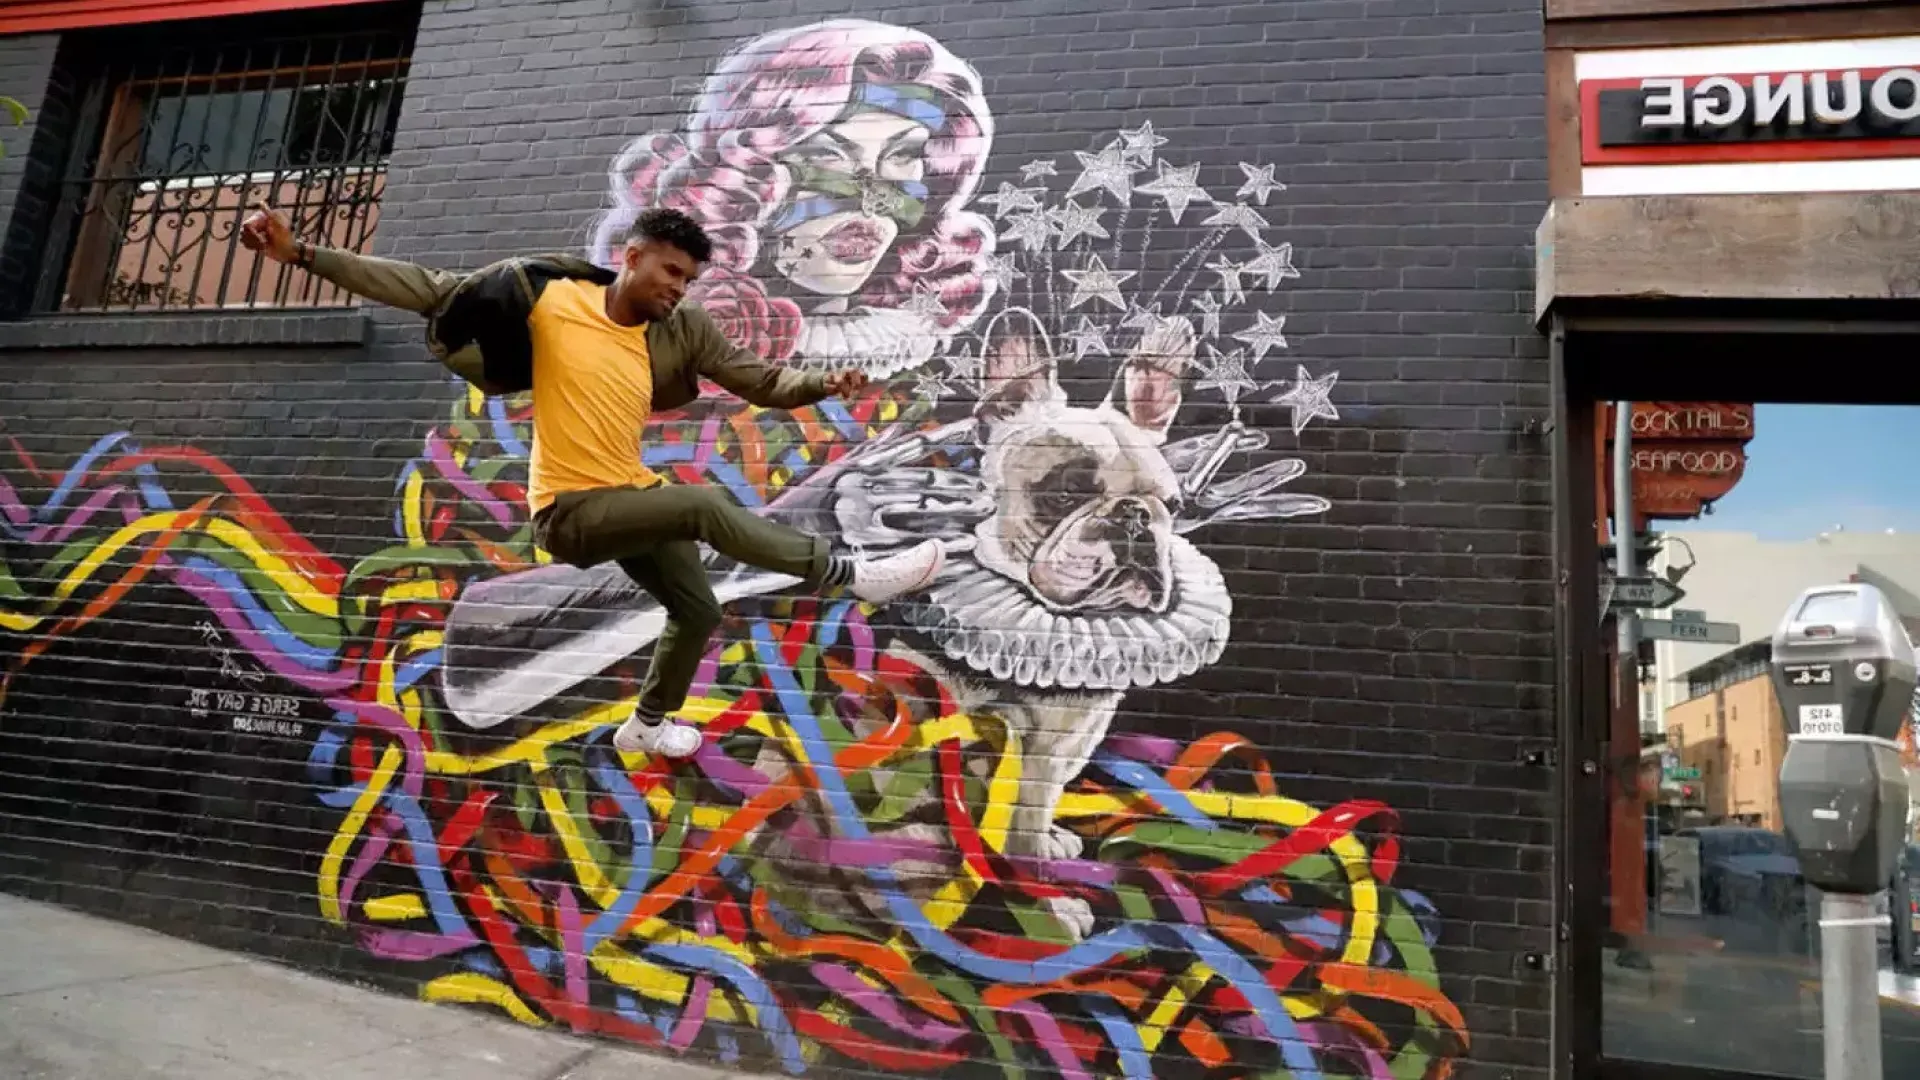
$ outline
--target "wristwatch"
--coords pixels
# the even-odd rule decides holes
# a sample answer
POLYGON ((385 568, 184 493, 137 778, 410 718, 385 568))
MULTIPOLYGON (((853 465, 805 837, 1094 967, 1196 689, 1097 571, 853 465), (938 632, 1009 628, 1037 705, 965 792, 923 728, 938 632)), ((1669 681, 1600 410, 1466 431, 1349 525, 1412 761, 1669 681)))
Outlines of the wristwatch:
POLYGON ((312 244, 303 240, 296 239, 294 264, 302 268, 310 268, 312 263, 315 250, 312 244))

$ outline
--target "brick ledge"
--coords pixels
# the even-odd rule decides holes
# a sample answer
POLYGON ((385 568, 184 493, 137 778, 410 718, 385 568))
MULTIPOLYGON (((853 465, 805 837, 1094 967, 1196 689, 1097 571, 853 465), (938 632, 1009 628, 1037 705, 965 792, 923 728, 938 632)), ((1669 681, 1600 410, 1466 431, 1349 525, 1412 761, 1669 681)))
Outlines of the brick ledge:
POLYGON ((217 311, 170 314, 108 314, 35 316, 15 321, 0 322, 0 351, 34 349, 160 348, 250 347, 270 345, 322 346, 363 345, 369 338, 370 313, 361 308, 322 310, 217 311))

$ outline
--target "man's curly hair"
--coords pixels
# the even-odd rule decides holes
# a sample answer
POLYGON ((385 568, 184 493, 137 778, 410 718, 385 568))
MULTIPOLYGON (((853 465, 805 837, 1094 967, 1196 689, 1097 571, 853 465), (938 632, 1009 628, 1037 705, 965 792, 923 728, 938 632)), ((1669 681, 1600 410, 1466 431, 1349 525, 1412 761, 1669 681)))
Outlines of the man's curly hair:
POLYGON ((712 242, 701 225, 688 215, 676 209, 664 208, 652 208, 641 213, 628 231, 627 238, 629 242, 655 241, 668 244, 686 253, 699 263, 705 263, 711 260, 713 252, 712 242))

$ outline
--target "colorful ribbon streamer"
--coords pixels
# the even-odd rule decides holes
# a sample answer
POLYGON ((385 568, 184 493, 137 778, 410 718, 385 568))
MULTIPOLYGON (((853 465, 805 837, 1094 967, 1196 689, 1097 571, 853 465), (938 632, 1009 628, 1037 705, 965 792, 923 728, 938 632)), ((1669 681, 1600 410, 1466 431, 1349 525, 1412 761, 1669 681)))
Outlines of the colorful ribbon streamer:
MULTIPOLYGON (((16 442, 13 477, 1 476, 0 626, 28 638, 6 681, 30 677, 34 657, 153 578, 170 579, 204 605, 246 659, 325 703, 335 720, 312 741, 308 773, 339 826, 323 852, 316 897, 324 917, 355 930, 369 955, 419 967, 426 999, 489 1005, 530 1024, 557 1024, 675 1050, 757 1055, 797 1074, 824 1063, 933 1075, 977 1059, 1012 1077, 1150 1077, 1179 1057, 1218 1075, 1429 1080, 1446 1077, 1470 1045, 1462 1015, 1438 987, 1429 903, 1396 886, 1395 814, 1365 800, 1317 810, 1283 796, 1257 746, 1226 731, 1183 743, 1147 736, 1113 736, 1061 803, 1059 821, 1084 836, 1090 858, 1041 867, 1007 853, 1007 801, 1027 752, 992 715, 968 716, 933 677, 883 653, 862 607, 845 601, 769 600, 714 646, 688 714, 712 735, 697 761, 679 769, 613 753, 604 736, 620 705, 604 703, 484 748, 450 730, 432 679, 446 610, 467 582, 540 564, 523 511, 529 408, 464 392, 398 479, 394 543, 346 569, 294 530, 238 472, 190 446, 140 450, 125 433, 108 435, 57 476, 44 473, 16 442), (956 874, 929 899, 917 899, 897 867, 949 859, 956 874), (808 901, 824 870, 886 917, 808 901), (1067 935, 1048 905, 1066 898, 1089 903, 1098 925, 1084 941, 1067 935), (199 472, 214 496, 177 508, 158 468, 199 472), (803 879, 760 843, 782 829, 793 850, 816 853, 803 879), (932 807, 946 840, 907 839, 901 831, 919 806, 932 807)), ((753 508, 868 438, 928 421, 924 404, 884 386, 856 400, 786 415, 705 398, 649 430, 647 464, 678 481, 719 485, 753 508)))

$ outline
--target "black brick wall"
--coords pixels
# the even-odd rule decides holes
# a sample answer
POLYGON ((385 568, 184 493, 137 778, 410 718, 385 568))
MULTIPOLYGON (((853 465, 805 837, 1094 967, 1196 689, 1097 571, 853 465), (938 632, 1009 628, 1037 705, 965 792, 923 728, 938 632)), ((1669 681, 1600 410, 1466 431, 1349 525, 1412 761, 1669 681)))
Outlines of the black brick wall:
MULTIPOLYGON (((1283 1061, 1243 1020, 1264 982, 1302 1000, 1321 985, 1352 1008, 1298 1035, 1326 1076, 1361 1075, 1335 1048, 1377 1029, 1383 1055, 1455 1057, 1466 1080, 1546 1076, 1549 982, 1522 958, 1550 948, 1550 776, 1519 761, 1551 733, 1547 457, 1529 426, 1547 411, 1543 350, 1527 324, 1531 232, 1544 203, 1540 14, 1523 1, 975 3, 865 6, 855 15, 928 34, 975 71, 995 129, 974 200, 1026 273, 918 368, 881 382, 909 426, 928 371, 946 383, 935 418, 966 416, 965 355, 1001 307, 1031 304, 1062 354, 1061 386, 1088 408, 1106 393, 1116 361, 1062 337, 1089 315, 1122 355, 1138 331, 1098 299, 1069 309, 1066 278, 1086 257, 1058 255, 1058 312, 1025 289, 1046 277, 985 198, 1009 182, 1057 209, 1088 156, 1150 120, 1161 158, 1209 192, 1174 222, 1157 194, 1078 193, 1110 234, 1096 249, 1134 302, 1166 283, 1165 309, 1205 326, 1192 301, 1221 278, 1175 264, 1205 243, 1243 263, 1257 251, 1244 234, 1202 223, 1224 207, 1250 202, 1299 272, 1270 288, 1254 274, 1198 356, 1170 440, 1212 437, 1229 419, 1211 349, 1238 350, 1255 311, 1285 318, 1285 342, 1258 364, 1239 419, 1268 440, 1220 477, 1297 458, 1305 472, 1277 491, 1328 499, 1325 512, 1215 523, 1187 535, 1232 596, 1229 642, 1211 664, 1124 693, 1107 747, 1136 766, 1090 767, 1073 791, 1102 814, 1061 817, 1105 870, 1055 873, 1097 918, 1091 940, 1145 934, 1129 961, 1080 976, 1121 1008, 1104 1016, 1071 989, 1038 996, 1038 1022, 1012 1009, 1021 979, 953 960, 849 900, 852 863, 795 839, 827 812, 814 800, 779 814, 663 917, 748 967, 698 979, 686 956, 627 939, 627 967, 590 966, 570 985, 562 911, 590 922, 621 889, 633 826, 612 790, 604 728, 474 774, 458 763, 545 730, 533 716, 476 735, 451 714, 432 674, 382 702, 383 669, 434 656, 451 598, 534 558, 516 498, 525 463, 419 348, 419 320, 401 313, 217 318, 233 329, 182 330, 183 315, 116 330, 69 318, 0 325, 2 476, 35 517, 5 523, 7 696, 0 703, 0 885, 441 1000, 479 1001, 645 1042, 657 1024, 692 1037, 687 1052, 773 1066, 801 1040, 824 1046, 817 1070, 1056 1070, 1048 1045, 1088 1047, 1091 1074, 1122 1072, 1117 1049, 1147 1029, 1155 1073, 1195 1076, 1223 1051, 1254 1075, 1283 1061), (1361 811, 1358 888, 1321 843, 1228 889, 1220 878, 1325 809, 1361 811), (1213 735, 1248 744, 1195 775, 1193 807, 1099 799, 1162 782, 1176 753, 1213 735), (1198 954, 1181 925, 1221 943, 1213 978, 1163 1035, 1140 1026, 1198 954), (888 1001, 940 1036, 895 1033, 815 963, 876 975, 888 1001), (752 911, 758 894, 814 897, 837 921, 768 934, 752 911), (851 942, 901 941, 923 980, 867 970, 851 942), (1332 382, 1333 418, 1271 403, 1297 375, 1332 382), (1241 163, 1269 166, 1287 189, 1243 199, 1241 163), (803 962, 769 943, 804 931, 839 943, 803 962), (1387 942, 1340 962, 1365 925, 1378 894, 1387 942), (757 1031, 742 1006, 764 987, 781 1022, 757 1031), (222 573, 248 597, 228 624, 216 615, 222 573), (464 487, 435 470, 435 445, 463 455, 464 487), (407 505, 443 534, 409 548, 407 505), (334 918, 325 882, 351 879, 354 893, 334 918), (582 862, 567 851, 567 829, 606 849, 582 862), (680 1019, 688 992, 710 1003, 703 1027, 680 1019), (69 595, 54 589, 103 553, 106 561, 69 595), (843 869, 810 879, 780 854, 843 869), (916 1012, 916 994, 951 1001, 950 1014, 916 1012), (364 822, 355 800, 392 775, 364 822), (202 518, 154 518, 208 499, 202 518), (418 826, 447 850, 409 849, 418 826), (1000 1015, 965 1011, 977 993, 1000 1015), (64 528, 91 498, 99 513, 64 528)), ((609 199, 609 167, 631 140, 677 127, 720 55, 762 34, 848 13, 810 0, 728 4, 428 0, 374 252, 459 269, 526 249, 584 250, 609 199)), ((757 687, 766 716, 790 718, 751 649, 756 631, 796 635, 783 662, 808 683, 833 738, 829 665, 845 679, 862 662, 825 607, 757 600, 736 606, 709 697, 724 704, 757 687)), ((982 955, 1026 961, 1066 947, 1030 864, 997 857, 949 937, 982 955)), ((629 782, 653 798, 651 888, 748 796, 631 760, 629 782)), ((662 422, 651 437, 746 469, 752 447, 828 436, 711 403, 662 422)), ((0 39, 0 87, 44 116, 54 39, 0 39)), ((19 196, 30 132, 8 131, 0 174, 11 256, 29 250, 40 204, 19 196)), ((896 699, 922 722, 945 711, 923 682, 849 695, 888 716, 896 699)), ((986 676, 968 687, 983 718, 1033 700, 1032 687, 986 676)), ((901 609, 871 614, 874 639, 938 652, 901 609)), ((998 796, 974 779, 965 804, 990 835, 998 796)), ((980 778, 1005 759, 994 737, 964 750, 980 778)), ((920 812, 950 858, 955 826, 921 799, 920 812)), ((1033 741, 1024 748, 1029 787, 1053 755, 1033 741)), ((890 775, 850 769, 857 802, 890 775)), ((767 735, 728 735, 740 762, 767 735)), ((958 450, 954 475, 984 475, 958 450)))
MULTIPOLYGON (((54 70, 59 41, 58 35, 29 35, 0 40, 0 94, 15 99, 28 110, 28 121, 21 126, 7 126, 0 138, 7 154, 0 162, 0 204, 12 208, 18 217, 44 220, 59 172, 60 127, 68 118, 68 88, 54 70), (45 120, 52 120, 47 132, 40 131, 45 120)), ((15 309, 24 283, 31 279, 33 268, 31 228, 9 227, 0 243, 0 279, 9 291, 7 309, 15 309)))

